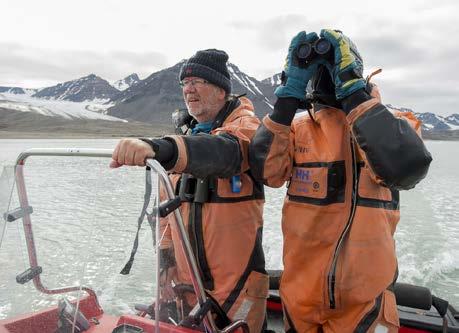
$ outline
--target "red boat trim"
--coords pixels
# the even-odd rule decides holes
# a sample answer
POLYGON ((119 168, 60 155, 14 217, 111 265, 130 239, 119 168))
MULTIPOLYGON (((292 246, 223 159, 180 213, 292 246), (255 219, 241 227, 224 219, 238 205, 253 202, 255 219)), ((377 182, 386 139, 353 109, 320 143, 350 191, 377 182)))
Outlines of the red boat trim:
POLYGON ((281 312, 282 311, 282 307, 281 303, 277 302, 269 301, 268 299, 267 304, 267 308, 268 310, 281 312))

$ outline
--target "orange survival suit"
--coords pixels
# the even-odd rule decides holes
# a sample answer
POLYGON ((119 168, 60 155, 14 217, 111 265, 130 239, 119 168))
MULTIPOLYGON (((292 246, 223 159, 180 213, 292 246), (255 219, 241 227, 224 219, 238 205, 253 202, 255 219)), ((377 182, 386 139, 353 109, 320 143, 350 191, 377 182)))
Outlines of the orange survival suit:
POLYGON ((281 281, 280 292, 285 312, 287 330, 302 332, 362 332, 373 331, 380 322, 391 332, 396 332, 399 325, 394 295, 391 288, 397 276, 397 263, 393 236, 399 219, 399 189, 410 189, 425 176, 431 159, 416 131, 420 132, 420 122, 410 113, 398 113, 394 115, 381 103, 378 89, 374 86, 369 100, 353 108, 348 115, 336 108, 317 104, 307 113, 297 115, 291 126, 276 122, 269 116, 265 117, 251 144, 250 155, 252 172, 268 186, 280 187, 287 181, 287 192, 283 207, 282 226, 284 241, 283 257, 284 269, 281 281))
MULTIPOLYGON (((180 208, 202 279, 205 288, 232 320, 243 319, 247 321, 251 332, 261 332, 265 316, 266 300, 268 293, 268 277, 265 270, 265 261, 262 246, 262 216, 264 200, 263 184, 254 180, 249 170, 248 155, 248 146, 260 122, 254 114, 252 103, 245 97, 229 100, 215 119, 210 134, 169 136, 165 138, 174 142, 177 148, 177 157, 175 163, 167 167, 172 181, 183 201, 180 208), (238 191, 233 190, 234 175, 240 176, 240 187, 238 191), (204 191, 198 184, 206 184, 204 191)), ((174 224, 162 219, 162 227, 164 234, 161 244, 166 262, 164 266, 176 265, 177 275, 173 282, 190 284, 189 275, 181 250, 175 250, 175 260, 168 254, 178 242, 178 232, 174 224)))

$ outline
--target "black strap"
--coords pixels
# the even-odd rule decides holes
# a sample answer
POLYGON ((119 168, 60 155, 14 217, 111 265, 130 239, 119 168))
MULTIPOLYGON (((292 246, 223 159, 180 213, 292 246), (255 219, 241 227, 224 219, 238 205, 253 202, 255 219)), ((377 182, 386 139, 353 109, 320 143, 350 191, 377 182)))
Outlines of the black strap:
POLYGON ((264 254, 262 246, 262 227, 259 227, 257 231, 255 242, 254 241, 254 246, 247 265, 244 271, 237 282, 235 286, 226 299, 222 305, 222 309, 227 312, 229 311, 236 301, 240 294, 244 286, 247 281, 249 276, 252 271, 256 271, 266 275, 267 273, 264 268, 265 266, 265 261, 264 254))
POLYGON ((202 220, 202 203, 196 202, 191 202, 190 205, 188 231, 191 246, 198 265, 198 269, 205 289, 210 290, 214 290, 214 281, 207 260, 206 254, 206 250, 204 244, 204 240, 202 220))
POLYGON ((203 208, 203 204, 198 202, 191 203, 191 207, 194 211, 194 221, 196 241, 196 247, 197 251, 196 255, 202 275, 202 281, 205 289, 210 290, 214 290, 214 280, 207 260, 207 256, 206 249, 204 243, 203 218, 202 214, 203 208))
POLYGON ((381 306, 383 294, 380 294, 376 299, 373 307, 364 317, 359 323, 355 329, 354 333, 363 333, 368 332, 368 330, 378 317, 379 314, 381 310, 381 306))
MULTIPOLYGON (((207 299, 204 303, 200 305, 198 312, 194 316, 189 316, 183 320, 179 325, 187 327, 193 327, 195 328, 200 326, 206 314, 210 311, 214 316, 215 323, 218 329, 222 329, 226 327, 231 324, 231 320, 229 318, 227 314, 222 308, 217 301, 206 289, 205 292, 207 299)), ((194 289, 192 285, 184 284, 178 284, 173 288, 176 293, 178 297, 183 299, 185 293, 190 293, 195 294, 194 289)))
POLYGON ((206 294, 208 301, 210 300, 211 305, 212 313, 215 314, 215 323, 218 328, 222 329, 226 327, 231 324, 231 320, 229 318, 227 314, 220 305, 215 298, 213 298, 211 294, 207 291, 206 290, 206 294))
MULTIPOLYGON (((138 219, 138 225, 136 235, 130 257, 128 261, 125 265, 123 269, 121 270, 120 274, 127 275, 130 273, 131 268, 133 264, 134 258, 137 251, 139 234, 145 215, 146 215, 149 223, 153 230, 154 244, 156 244, 156 235, 154 231, 155 223, 153 213, 148 213, 147 208, 149 204, 152 190, 151 171, 148 166, 146 169, 146 178, 145 187, 144 202, 142 210, 140 215, 138 219)), ((156 203, 156 197, 155 200, 156 203)))

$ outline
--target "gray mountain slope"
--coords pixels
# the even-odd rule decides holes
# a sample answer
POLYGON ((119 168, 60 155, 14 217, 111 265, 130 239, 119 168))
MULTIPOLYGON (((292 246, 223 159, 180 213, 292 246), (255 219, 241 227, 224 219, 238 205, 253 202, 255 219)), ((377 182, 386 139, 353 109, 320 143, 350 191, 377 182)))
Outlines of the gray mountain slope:
MULTIPOLYGON (((178 83, 179 72, 183 62, 180 62, 174 66, 152 74, 145 79, 135 84, 126 90, 117 94, 112 100, 116 105, 107 110, 107 114, 125 119, 145 122, 165 124, 171 122, 171 113, 176 109, 185 107, 183 100, 181 88, 178 83)), ((273 98, 273 88, 268 84, 262 83, 240 71, 235 65, 229 64, 232 86, 232 93, 237 95, 244 94, 251 100, 255 108, 255 112, 260 118, 267 114, 272 110, 271 106, 273 98)))

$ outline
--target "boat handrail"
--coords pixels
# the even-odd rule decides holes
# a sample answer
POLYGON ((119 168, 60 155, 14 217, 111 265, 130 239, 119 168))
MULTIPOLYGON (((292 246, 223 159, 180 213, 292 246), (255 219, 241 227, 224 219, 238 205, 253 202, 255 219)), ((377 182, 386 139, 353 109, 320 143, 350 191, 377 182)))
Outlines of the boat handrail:
MULTIPOLYGON (((32 156, 59 156, 82 157, 111 157, 114 149, 74 148, 33 148, 24 151, 19 155, 16 161, 16 166, 24 166, 26 159, 32 156)), ((200 305, 206 303, 207 298, 199 273, 197 264, 193 254, 192 250, 182 218, 177 208, 174 213, 178 227, 179 237, 185 251, 185 260, 191 276, 191 281, 195 291, 197 299, 200 305)), ((23 217, 23 222, 30 263, 31 267, 38 267, 35 244, 33 237, 30 214, 26 212, 23 217)), ((82 289, 92 296, 96 296, 95 292, 91 289, 87 287, 66 287, 55 289, 49 289, 42 285, 39 274, 33 277, 35 287, 40 291, 47 294, 54 294, 75 291, 82 289)), ((147 159, 146 164, 160 176, 163 184, 165 185, 167 194, 170 198, 174 198, 175 194, 166 171, 155 159, 147 159)), ((29 207, 23 172, 23 168, 16 168, 16 179, 18 186, 18 192, 21 208, 29 207)), ((214 332, 218 331, 211 313, 208 313, 204 319, 206 326, 214 332)), ((159 257, 159 250, 157 254, 159 257)))

